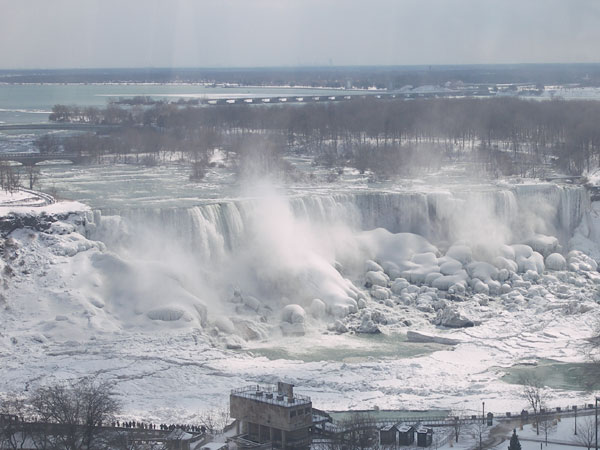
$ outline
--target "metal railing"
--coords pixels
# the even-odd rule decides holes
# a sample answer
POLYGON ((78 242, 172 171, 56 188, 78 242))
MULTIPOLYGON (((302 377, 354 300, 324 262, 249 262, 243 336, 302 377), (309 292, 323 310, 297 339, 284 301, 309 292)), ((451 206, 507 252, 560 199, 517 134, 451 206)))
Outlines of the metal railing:
POLYGON ((231 395, 247 398, 259 400, 259 401, 274 404, 283 404, 291 406, 294 405, 302 405, 311 403, 311 399, 310 397, 294 393, 292 398, 294 402, 288 402, 287 396, 278 390, 276 386, 268 386, 253 385, 231 390, 231 395), (267 394, 272 394, 271 398, 267 397, 267 394))

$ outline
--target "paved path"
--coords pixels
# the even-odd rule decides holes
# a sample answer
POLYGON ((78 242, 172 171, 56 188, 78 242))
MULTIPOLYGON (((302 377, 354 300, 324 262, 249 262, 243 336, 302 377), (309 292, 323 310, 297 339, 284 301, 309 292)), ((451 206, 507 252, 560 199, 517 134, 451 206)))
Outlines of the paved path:
MULTIPOLYGON (((578 447, 587 448, 587 446, 573 441, 565 441, 552 439, 548 439, 548 444, 552 444, 563 445, 571 447, 578 447)), ((519 440, 522 441, 535 442, 544 443, 546 442, 544 438, 535 438, 523 437, 519 436, 519 440)))
POLYGON ((18 200, 13 202, 0 202, 0 207, 40 207, 50 205, 57 202, 56 201, 53 196, 45 193, 28 189, 22 188, 18 188, 19 191, 24 192, 30 195, 29 199, 18 200), (33 198, 39 199, 36 201, 30 200, 33 198))
MULTIPOLYGON (((512 430, 518 427, 521 423, 520 419, 516 419, 514 420, 497 422, 496 426, 493 426, 487 438, 482 441, 482 449, 490 449, 499 445, 503 442, 509 440, 512 430)), ((470 450, 480 450, 479 441, 470 450)))

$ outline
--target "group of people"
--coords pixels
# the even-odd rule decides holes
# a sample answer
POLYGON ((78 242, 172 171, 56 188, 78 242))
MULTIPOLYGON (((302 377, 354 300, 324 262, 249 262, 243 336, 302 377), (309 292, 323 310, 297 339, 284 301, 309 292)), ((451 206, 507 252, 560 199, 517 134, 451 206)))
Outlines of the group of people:
POLYGON ((205 433, 207 428, 203 425, 177 424, 160 424, 148 423, 133 421, 117 421, 112 423, 113 428, 114 427, 132 429, 141 429, 156 430, 171 431, 176 429, 180 429, 188 432, 195 433, 205 433))

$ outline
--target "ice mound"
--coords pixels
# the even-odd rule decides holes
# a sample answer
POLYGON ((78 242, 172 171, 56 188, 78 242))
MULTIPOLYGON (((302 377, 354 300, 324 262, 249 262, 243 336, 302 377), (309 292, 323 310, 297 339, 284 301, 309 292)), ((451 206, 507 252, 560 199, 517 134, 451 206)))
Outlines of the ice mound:
POLYGON ((374 286, 370 291, 371 296, 379 300, 386 300, 390 298, 391 296, 391 290, 388 289, 383 287, 378 286, 374 286))
POLYGON ((535 251, 541 254, 546 257, 552 253, 560 252, 560 247, 559 242, 557 238, 552 236, 548 236, 540 234, 536 234, 536 235, 526 240, 524 243, 531 247, 535 251))
POLYGON ((414 284, 420 284, 424 283, 429 275, 433 273, 440 273, 440 268, 437 263, 437 258, 433 253, 417 254, 410 261, 405 263, 406 270, 401 273, 401 276, 414 284))
POLYGON ((454 275, 459 272, 463 269, 463 265, 460 261, 448 256, 439 259, 438 262, 440 265, 440 273, 443 275, 454 275))
POLYGON ((217 316, 214 320, 213 325, 220 331, 224 333, 230 334, 234 333, 236 328, 234 324, 228 317, 224 316, 217 316))
POLYGON ((584 253, 580 251, 576 250, 571 250, 568 255, 568 269, 577 272, 596 272, 598 268, 598 264, 595 260, 584 253))
POLYGON ((389 283, 389 278, 383 271, 379 272, 372 271, 368 271, 365 276, 366 281, 368 285, 372 286, 376 286, 387 287, 389 283))
MULTIPOLYGON (((536 234, 518 244, 490 246, 484 251, 474 251, 467 241, 458 241, 448 246, 446 254, 441 257, 436 247, 421 237, 403 233, 394 236, 383 230, 375 230, 371 233, 361 233, 362 244, 368 240, 377 251, 367 253, 369 259, 364 262, 366 286, 370 288, 369 292, 371 300, 379 304, 386 321, 377 323, 371 316, 363 312, 359 323, 348 328, 363 333, 374 332, 380 328, 380 323, 388 325, 402 321, 396 312, 399 306, 423 313, 430 323, 449 328, 460 328, 474 326, 482 316, 478 308, 489 308, 493 299, 501 299, 504 307, 511 311, 530 307, 538 312, 547 310, 556 290, 568 289, 564 282, 583 287, 592 283, 600 283, 596 262, 581 251, 571 251, 567 258, 560 254, 560 245, 555 237, 536 234), (548 274, 546 270, 557 272, 559 279, 548 274), (390 247, 381 249, 384 241, 390 247), (579 278, 576 273, 586 275, 579 278), (554 284, 552 289, 545 287, 554 284)), ((373 304, 366 304, 367 311, 373 313, 373 304)))
POLYGON ((367 260, 365 263, 365 271, 368 272, 372 271, 375 272, 384 272, 384 268, 376 262, 372 260, 367 260))
POLYGON ((310 313, 313 317, 318 319, 322 318, 326 315, 327 311, 327 307, 325 303, 321 300, 319 299, 313 299, 313 301, 312 301, 309 309, 310 313))
POLYGON ((466 317, 464 315, 458 308, 454 307, 447 307, 442 310, 438 311, 435 321, 436 324, 446 327, 451 328, 459 328, 470 327, 474 326, 474 322, 466 317))
MULTIPOLYGON (((184 310, 176 306, 165 306, 163 307, 155 308, 147 312, 146 314, 151 320, 168 321, 176 321, 180 319, 184 316, 185 312, 184 310)), ((193 320, 190 317, 189 320, 193 320)))
POLYGON ((293 324, 300 323, 304 323, 306 319, 306 313, 304 309, 299 305, 295 304, 291 304, 284 307, 281 312, 281 317, 282 321, 287 322, 293 324))
POLYGON ((511 254, 513 255, 510 259, 502 256, 498 256, 493 259, 493 263, 495 267, 496 267, 500 270, 505 270, 509 272, 518 272, 518 264, 514 261, 514 252, 511 254))
POLYGON ((280 325, 282 331, 284 335, 303 335, 305 332, 306 311, 299 305, 295 304, 291 304, 284 307, 281 312, 281 319, 282 321, 280 325))
POLYGON ((356 332, 364 334, 378 334, 381 332, 378 326, 374 321, 370 313, 367 313, 362 316, 360 325, 356 328, 356 332))
POLYGON ((372 257, 368 259, 379 261, 389 261, 401 267, 416 254, 430 253, 439 254, 438 249, 423 237, 419 235, 411 233, 400 233, 394 234, 383 228, 379 228, 372 230, 359 233, 357 239, 359 245, 364 252, 372 257))
POLYGON ((486 283, 497 278, 498 273, 498 269, 491 264, 484 262, 473 262, 467 265, 467 270, 471 278, 477 278, 482 281, 486 283))
POLYGON ((471 262, 472 258, 472 252, 471 248, 466 245, 452 245, 446 253, 446 257, 452 258, 458 261, 462 264, 467 264, 471 262))
POLYGON ((455 286, 463 286, 463 290, 466 283, 468 279, 468 275, 465 270, 461 269, 461 270, 452 275, 442 276, 435 278, 432 282, 432 287, 437 289, 446 291, 455 286))
POLYGON ((559 271, 563 271, 567 269, 567 263, 565 259, 561 254, 557 253, 552 253, 547 256, 545 260, 545 265, 548 270, 559 271))
POLYGON ((96 292, 105 302, 104 310, 124 323, 143 325, 140 321, 140 314, 144 314, 148 318, 154 321, 161 321, 173 323, 181 321, 188 322, 192 321, 198 326, 203 326, 206 322, 207 308, 199 298, 187 289, 191 286, 186 281, 181 274, 165 264, 156 262, 127 261, 112 253, 96 253, 90 257, 91 266, 99 279, 98 286, 87 286, 86 289, 96 292))

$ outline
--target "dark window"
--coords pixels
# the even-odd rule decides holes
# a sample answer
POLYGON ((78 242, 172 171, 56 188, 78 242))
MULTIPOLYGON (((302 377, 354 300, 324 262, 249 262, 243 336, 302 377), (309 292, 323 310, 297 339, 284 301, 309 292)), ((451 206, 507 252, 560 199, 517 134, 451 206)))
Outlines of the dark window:
POLYGON ((290 417, 295 417, 296 415, 296 410, 294 410, 290 412, 290 417))

